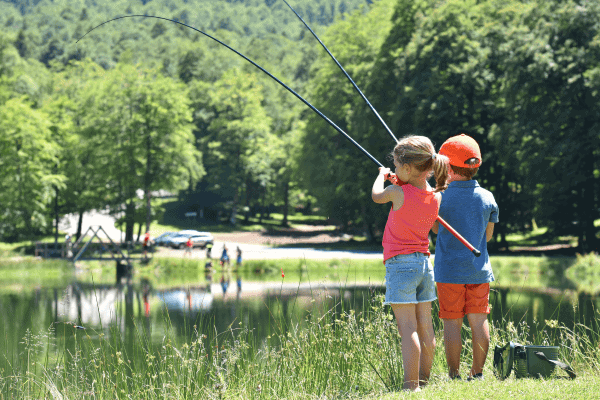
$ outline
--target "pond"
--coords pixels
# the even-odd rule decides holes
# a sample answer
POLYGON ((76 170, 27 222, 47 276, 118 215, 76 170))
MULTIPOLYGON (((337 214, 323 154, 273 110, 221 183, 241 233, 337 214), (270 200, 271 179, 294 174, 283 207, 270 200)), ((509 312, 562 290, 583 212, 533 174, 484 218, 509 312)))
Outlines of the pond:
MULTIPOLYGON (((339 269, 333 274, 321 275, 312 282, 308 273, 297 273, 297 265, 284 260, 280 270, 288 271, 285 275, 249 270, 239 273, 228 270, 205 271, 200 269, 190 274, 169 275, 163 280, 150 279, 158 272, 150 270, 116 282, 112 271, 97 280, 91 272, 50 274, 31 284, 31 272, 24 275, 23 282, 14 274, 0 283, 0 352, 6 355, 0 362, 0 368, 7 370, 9 365, 23 350, 23 343, 33 341, 35 346, 44 347, 51 339, 71 345, 76 335, 84 334, 92 340, 108 335, 118 336, 127 344, 142 338, 159 345, 168 335, 183 344, 196 334, 217 335, 244 328, 250 330, 256 343, 262 343, 275 333, 284 333, 293 325, 302 325, 309 316, 323 316, 329 311, 333 318, 340 313, 352 309, 358 313, 371 306, 385 290, 383 284, 383 268, 339 269)), ((531 326, 530 337, 535 340, 536 329, 543 329, 548 321, 556 321, 570 328, 580 323, 598 330, 600 299, 594 296, 551 288, 521 289, 515 284, 515 288, 493 287, 490 297, 492 309, 491 319, 495 326, 506 326, 507 320, 531 326)), ((442 327, 435 316, 437 330, 442 327)), ((434 315, 438 309, 434 302, 434 315)))

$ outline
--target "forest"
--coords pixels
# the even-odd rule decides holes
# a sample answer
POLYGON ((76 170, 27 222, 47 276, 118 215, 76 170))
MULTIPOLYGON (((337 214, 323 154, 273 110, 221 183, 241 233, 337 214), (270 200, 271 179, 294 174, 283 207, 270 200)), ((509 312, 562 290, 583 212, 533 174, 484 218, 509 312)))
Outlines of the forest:
MULTIPOLYGON (((177 194, 184 211, 206 210, 237 223, 256 210, 319 212, 337 223, 343 231, 359 232, 374 240, 382 233, 388 209, 372 203, 370 191, 378 167, 321 118, 273 80, 228 49, 196 31, 173 22, 139 17, 118 19, 89 32, 94 27, 112 18, 137 14, 173 19, 208 33, 252 59, 313 104, 382 163, 389 166, 393 140, 330 57, 283 1, 168 0, 99 2, 58 0, 26 1, 0 1, 0 175, 0 239, 8 241, 52 232, 61 215, 108 207, 125 216, 127 238, 132 239, 136 217, 149 221, 156 216, 150 205, 153 192, 164 191, 177 194)), ((473 136, 482 147, 483 163, 475 179, 494 194, 501 211, 494 241, 501 247, 509 233, 529 231, 537 225, 548 227, 546 240, 575 235, 582 251, 598 250, 600 227, 600 3, 582 0, 299 0, 288 1, 316 32, 362 90, 397 137, 413 134, 429 136, 438 148, 448 137, 463 133, 473 136)))

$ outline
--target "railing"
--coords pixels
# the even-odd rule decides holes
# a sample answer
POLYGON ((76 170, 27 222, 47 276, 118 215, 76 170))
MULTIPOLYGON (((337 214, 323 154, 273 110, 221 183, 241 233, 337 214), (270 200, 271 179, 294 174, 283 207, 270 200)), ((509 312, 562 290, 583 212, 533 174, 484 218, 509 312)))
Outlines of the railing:
POLYGON ((35 242, 35 257, 52 258, 64 258, 67 254, 65 243, 49 243, 35 242))
MULTIPOLYGON (((35 256, 46 258, 65 258, 74 262, 80 260, 122 260, 129 264, 130 259, 142 258, 141 254, 132 254, 138 246, 131 242, 122 243, 118 242, 113 242, 102 228, 103 227, 91 227, 74 243, 69 240, 62 243, 49 243, 35 242, 35 256), (105 241, 97 235, 101 232, 106 236, 105 241), (88 233, 92 234, 90 239, 88 233)), ((149 256, 152 257, 153 250, 149 249, 149 256)))

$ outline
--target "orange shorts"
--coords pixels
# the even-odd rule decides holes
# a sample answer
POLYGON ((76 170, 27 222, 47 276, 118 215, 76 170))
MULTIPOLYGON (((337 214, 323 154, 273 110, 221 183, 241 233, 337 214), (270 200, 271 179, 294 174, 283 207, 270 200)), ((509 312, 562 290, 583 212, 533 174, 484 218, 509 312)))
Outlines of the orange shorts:
POLYGON ((454 319, 463 318, 465 314, 480 313, 490 314, 489 299, 490 286, 489 283, 475 284, 459 284, 441 283, 437 282, 437 292, 439 304, 439 317, 443 319, 454 319))

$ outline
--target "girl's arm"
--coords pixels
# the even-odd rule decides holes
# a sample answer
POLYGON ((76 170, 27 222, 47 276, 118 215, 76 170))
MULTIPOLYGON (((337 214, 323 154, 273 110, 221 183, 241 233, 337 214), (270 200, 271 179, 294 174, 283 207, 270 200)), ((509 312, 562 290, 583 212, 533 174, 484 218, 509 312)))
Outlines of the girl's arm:
POLYGON ((437 235, 439 230, 439 222, 436 220, 431 229, 432 232, 437 235))
POLYGON ((394 210, 398 209, 402 206, 404 197, 402 187, 395 185, 390 185, 384 188, 385 176, 391 172, 389 168, 379 167, 379 173, 373 185, 372 192, 372 198, 375 203, 382 204, 392 201, 394 210))

